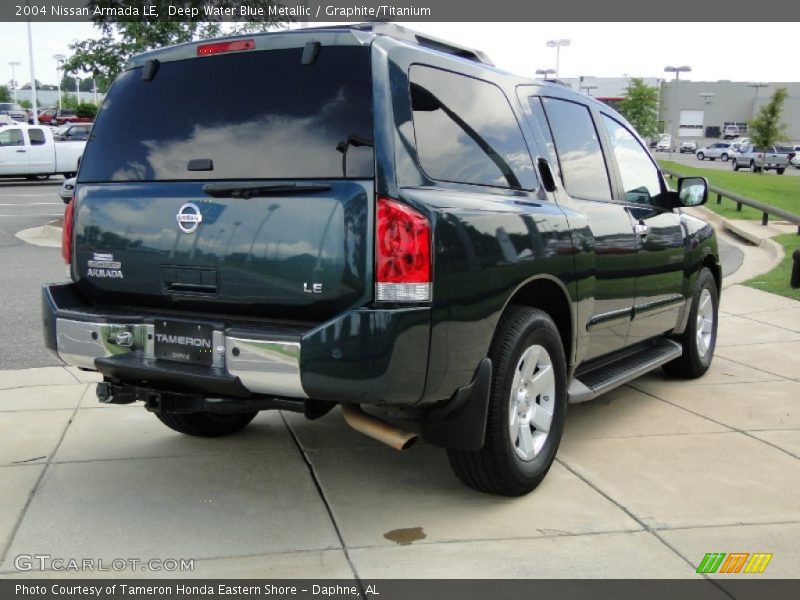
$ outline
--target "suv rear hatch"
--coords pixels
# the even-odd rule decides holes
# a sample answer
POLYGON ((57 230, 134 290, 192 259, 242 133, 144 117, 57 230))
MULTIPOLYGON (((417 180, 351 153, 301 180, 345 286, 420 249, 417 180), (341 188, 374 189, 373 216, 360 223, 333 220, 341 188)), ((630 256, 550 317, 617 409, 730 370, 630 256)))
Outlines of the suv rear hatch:
POLYGON ((235 45, 193 44, 173 51, 125 71, 115 82, 94 125, 79 174, 72 273, 81 290, 95 302, 318 321, 372 299, 372 241, 374 190, 373 128, 369 46, 358 45, 306 46, 305 39, 284 34, 279 44, 262 35, 235 45))

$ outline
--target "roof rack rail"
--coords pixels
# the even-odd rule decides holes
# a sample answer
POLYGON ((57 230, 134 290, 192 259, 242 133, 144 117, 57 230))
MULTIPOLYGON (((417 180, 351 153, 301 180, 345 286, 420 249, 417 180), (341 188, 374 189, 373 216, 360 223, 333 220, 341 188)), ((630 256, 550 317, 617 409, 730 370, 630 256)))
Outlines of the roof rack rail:
MULTIPOLYGON (((485 53, 479 50, 463 47, 441 39, 421 33, 393 23, 385 22, 367 22, 334 28, 340 29, 342 28, 370 32, 376 35, 380 35, 412 43, 479 63, 491 66, 495 65, 485 53)), ((331 27, 322 27, 319 29, 326 29, 331 27)))

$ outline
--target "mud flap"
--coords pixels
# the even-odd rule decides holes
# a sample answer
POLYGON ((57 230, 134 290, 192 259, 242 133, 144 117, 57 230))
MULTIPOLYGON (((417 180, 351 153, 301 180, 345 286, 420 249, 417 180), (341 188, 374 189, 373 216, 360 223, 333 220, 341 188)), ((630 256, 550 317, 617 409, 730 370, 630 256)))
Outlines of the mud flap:
POLYGON ((483 447, 487 421, 487 417, 492 374, 492 361, 487 357, 480 362, 472 383, 458 390, 451 401, 444 406, 429 412, 421 423, 422 436, 428 443, 445 448, 476 451, 483 447))

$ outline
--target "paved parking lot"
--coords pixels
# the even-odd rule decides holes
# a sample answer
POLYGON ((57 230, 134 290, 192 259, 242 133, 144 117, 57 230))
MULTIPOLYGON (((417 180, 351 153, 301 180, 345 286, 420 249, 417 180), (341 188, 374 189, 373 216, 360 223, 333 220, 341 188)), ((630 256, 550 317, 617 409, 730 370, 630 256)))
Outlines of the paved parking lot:
MULTIPOLYGON (((720 159, 714 160, 706 159, 702 161, 698 160, 694 154, 673 152, 672 157, 673 161, 692 167, 732 171, 731 161, 724 162, 720 159)), ((800 170, 793 167, 788 167, 784 173, 784 176, 800 176, 800 170)), ((669 154, 665 152, 654 153, 653 156, 658 160, 669 160, 669 154)), ((774 175, 775 171, 769 171, 767 175, 774 175)))
MULTIPOLYGON (((100 406, 87 376, 75 370, 56 367, 0 372, 0 561, 0 577, 16 577, 15 556, 39 553, 61 558, 194 559, 194 577, 643 577, 690 578, 706 552, 767 552, 775 554, 763 577, 799 577, 800 568, 800 303, 735 285, 724 292, 717 357, 708 375, 696 382, 667 381, 659 370, 592 403, 570 407, 563 445, 551 473, 537 491, 519 500, 494 497, 465 489, 450 472, 444 451, 421 443, 402 455, 348 429, 337 410, 315 423, 293 414, 262 413, 244 433, 227 439, 201 440, 175 434, 138 406, 100 406)), ((116 575, 173 576, 177 573, 125 572, 116 575)))

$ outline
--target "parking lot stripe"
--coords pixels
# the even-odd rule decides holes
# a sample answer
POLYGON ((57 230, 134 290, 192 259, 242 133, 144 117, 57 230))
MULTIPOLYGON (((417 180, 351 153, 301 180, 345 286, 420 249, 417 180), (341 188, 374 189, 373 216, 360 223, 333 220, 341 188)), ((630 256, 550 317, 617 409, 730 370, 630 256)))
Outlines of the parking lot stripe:
POLYGON ((0 214, 0 218, 6 217, 15 218, 22 218, 44 216, 63 216, 63 213, 45 213, 47 214, 39 213, 33 214, 0 214))

